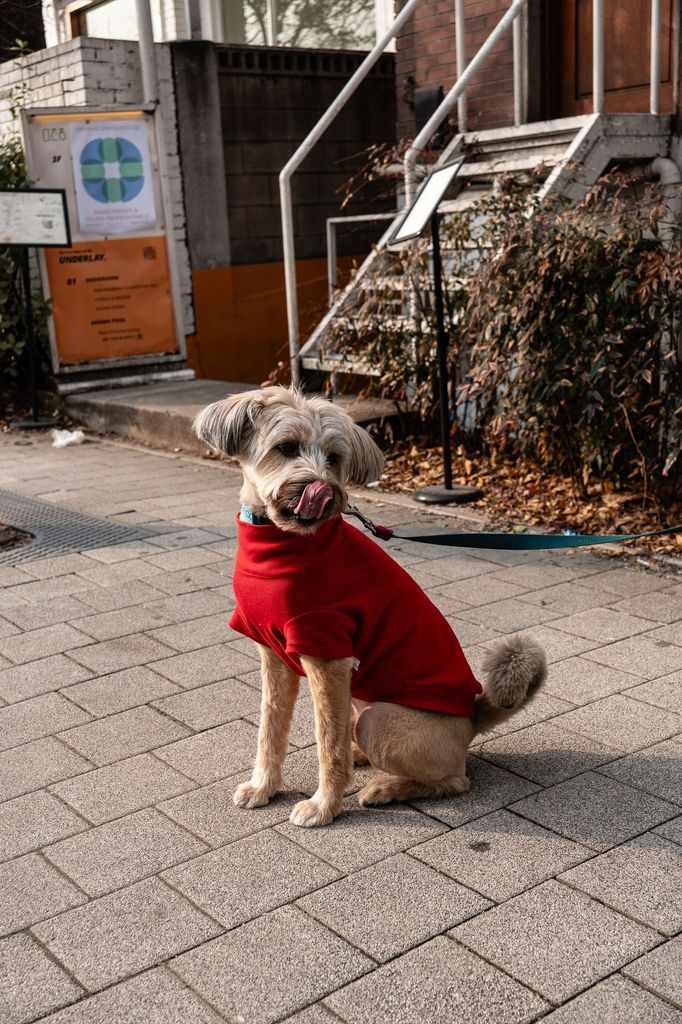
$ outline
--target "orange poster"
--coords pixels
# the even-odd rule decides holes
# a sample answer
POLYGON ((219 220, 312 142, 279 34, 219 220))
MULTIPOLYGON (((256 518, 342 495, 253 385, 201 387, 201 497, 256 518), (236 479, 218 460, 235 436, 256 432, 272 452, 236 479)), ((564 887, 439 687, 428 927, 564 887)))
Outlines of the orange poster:
POLYGON ((109 239, 102 241, 75 242, 70 249, 44 249, 60 364, 136 355, 173 352, 177 349, 165 236, 150 237, 109 239))

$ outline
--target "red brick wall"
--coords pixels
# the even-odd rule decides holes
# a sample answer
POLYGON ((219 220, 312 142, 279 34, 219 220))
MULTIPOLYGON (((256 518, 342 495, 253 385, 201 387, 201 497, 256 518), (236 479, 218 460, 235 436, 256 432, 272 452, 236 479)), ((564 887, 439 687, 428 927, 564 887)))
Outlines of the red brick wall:
MULTIPOLYGON (((413 137, 415 133, 411 94, 413 85, 417 87, 442 85, 446 94, 456 78, 454 0, 424 0, 399 37, 397 43, 396 68, 396 82, 398 106, 398 137, 413 137)), ((512 30, 497 45, 469 88, 469 130, 492 128, 513 123, 512 30)), ((466 59, 470 61, 509 6, 509 0, 465 0, 466 24, 466 59)))

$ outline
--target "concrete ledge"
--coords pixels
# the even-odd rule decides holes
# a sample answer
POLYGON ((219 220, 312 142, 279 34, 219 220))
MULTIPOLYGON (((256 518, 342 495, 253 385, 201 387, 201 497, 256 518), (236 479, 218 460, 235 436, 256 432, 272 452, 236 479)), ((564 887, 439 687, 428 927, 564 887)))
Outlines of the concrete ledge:
MULTIPOLYGON (((113 434, 136 441, 166 448, 178 448, 201 455, 207 448, 192 435, 191 423, 195 415, 206 405, 225 397, 255 388, 255 384, 205 380, 189 381, 149 385, 131 388, 86 392, 67 396, 64 400, 65 411, 86 428, 98 433, 113 434)), ((366 423, 396 414, 392 402, 378 399, 359 400, 352 396, 335 396, 334 401, 352 416, 357 423, 366 423)))

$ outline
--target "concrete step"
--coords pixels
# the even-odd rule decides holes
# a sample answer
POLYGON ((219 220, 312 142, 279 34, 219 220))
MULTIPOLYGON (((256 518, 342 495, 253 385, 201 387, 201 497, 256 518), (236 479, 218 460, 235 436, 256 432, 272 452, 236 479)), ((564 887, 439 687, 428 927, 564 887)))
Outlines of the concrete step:
POLYGON ((472 158, 475 152, 489 156, 496 153, 538 149, 548 146, 561 145, 565 148, 589 119, 588 115, 575 117, 536 122, 514 127, 512 126, 476 132, 467 132, 464 136, 462 142, 468 158, 472 158))
MULTIPOLYGON (((64 406, 69 415, 86 429, 97 433, 112 434, 137 442, 168 449, 180 449, 198 454, 205 453, 205 446, 196 439, 191 429, 191 423, 196 414, 208 404, 226 397, 256 388, 255 384, 207 380, 193 380, 182 382, 155 384, 139 387, 92 391, 69 395, 64 400, 64 406)), ((334 396, 334 402, 346 410, 357 423, 366 424, 396 414, 393 403, 379 399, 360 400, 354 395, 334 396)))

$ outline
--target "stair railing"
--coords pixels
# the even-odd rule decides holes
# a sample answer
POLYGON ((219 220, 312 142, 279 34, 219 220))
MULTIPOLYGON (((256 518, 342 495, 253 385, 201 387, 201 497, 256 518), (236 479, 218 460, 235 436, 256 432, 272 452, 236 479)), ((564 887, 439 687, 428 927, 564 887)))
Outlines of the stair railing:
POLYGON ((303 161, 349 99, 357 89, 392 40, 414 12, 421 0, 408 0, 387 31, 361 63, 344 87, 297 149, 280 173, 279 178, 283 242, 283 250, 291 374, 293 384, 297 386, 300 382, 299 344, 300 336, 296 274, 293 214, 291 190, 291 178, 303 161))
MULTIPOLYGON (((528 0, 512 0, 510 7, 483 44, 471 62, 458 77, 453 86, 406 152, 404 159, 405 200, 408 205, 414 197, 417 183, 416 166, 418 158, 444 120, 457 104, 460 126, 462 119, 462 105, 468 84, 498 41, 513 24, 514 34, 513 46, 514 66, 514 122, 518 125, 522 118, 524 73, 521 14, 527 9, 528 0)), ((603 0, 593 0, 593 43, 592 64, 593 112, 600 115, 604 109, 604 11, 603 0)), ((651 0, 650 69, 650 114, 660 114, 661 30, 662 24, 662 0, 651 0)), ((679 91, 680 0, 675 0, 673 7, 673 106, 677 110, 679 91)), ((462 47, 463 29, 463 6, 456 4, 457 34, 462 47)))
MULTIPOLYGON (((527 10, 528 0, 511 0, 510 6, 468 65, 464 66, 465 56, 465 31, 464 0, 455 0, 457 80, 406 152, 404 159, 405 205, 411 203, 416 191, 418 158, 446 117, 457 106, 460 133, 466 130, 468 86, 496 44, 509 29, 513 27, 514 97, 514 123, 520 125, 524 115, 525 59, 521 16, 527 10)), ((359 66, 349 81, 298 148, 280 173, 280 188, 286 295, 292 382, 300 383, 300 343, 291 185, 292 176, 377 61, 387 46, 414 12, 420 0, 408 0, 388 30, 359 66)), ((593 38, 592 73, 593 113, 602 114, 604 106, 604 0, 593 0, 593 38)), ((651 0, 650 79, 650 113, 660 114, 661 24, 662 0, 651 0)), ((673 0, 673 44, 672 48, 673 108, 677 114, 679 103, 680 0, 673 0)), ((391 235, 391 227, 378 242, 380 249, 391 235)))
MULTIPOLYGON (((502 36, 506 33, 526 6, 529 0, 513 0, 509 8, 489 35, 438 107, 421 130, 405 153, 404 162, 405 201, 408 206, 412 201, 416 192, 417 180, 416 166, 419 156, 431 139, 433 135, 464 94, 471 80, 476 74, 502 36)), ((518 78, 515 74, 515 85, 518 78)))
MULTIPOLYGON (((291 178, 308 154, 367 75, 391 41, 414 12, 420 0, 408 0, 388 30, 358 67, 345 86, 297 149, 280 173, 279 179, 283 240, 283 251, 289 342, 289 349, 292 383, 300 383, 300 332, 296 278, 294 231, 291 189, 291 178)), ((442 121, 459 99, 464 97, 467 86, 499 39, 506 32, 529 0, 513 0, 510 8, 490 34, 473 59, 464 69, 446 98, 407 151, 405 163, 406 198, 408 202, 413 198, 416 184, 416 158, 442 121)), ((462 18, 463 4, 457 5, 460 61, 464 59, 462 18)), ((460 105, 460 114, 466 109, 460 105)))

